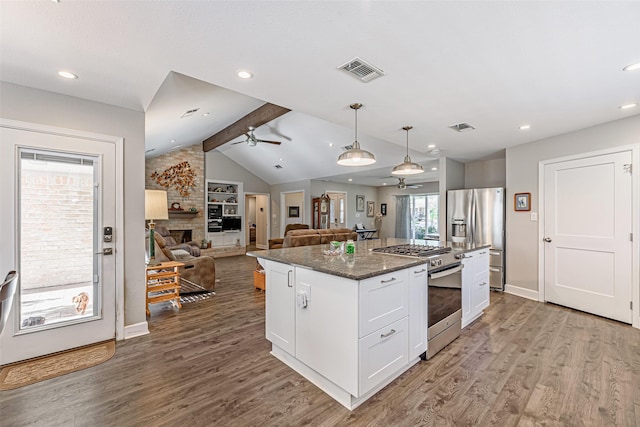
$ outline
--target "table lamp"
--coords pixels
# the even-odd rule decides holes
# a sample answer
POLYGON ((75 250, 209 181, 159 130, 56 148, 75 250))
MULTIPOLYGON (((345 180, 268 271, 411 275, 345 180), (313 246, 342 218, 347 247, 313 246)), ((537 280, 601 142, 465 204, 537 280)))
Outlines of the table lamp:
POLYGON ((164 220, 168 219, 168 215, 167 192, 163 190, 145 190, 145 219, 149 221, 149 259, 148 266, 157 266, 161 264, 155 258, 155 244, 154 233, 155 225, 154 220, 164 220))

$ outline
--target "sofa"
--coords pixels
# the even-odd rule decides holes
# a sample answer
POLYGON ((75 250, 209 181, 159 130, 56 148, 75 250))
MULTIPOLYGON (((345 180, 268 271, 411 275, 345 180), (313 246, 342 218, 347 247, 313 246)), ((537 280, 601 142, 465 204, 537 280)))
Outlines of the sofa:
MULTIPOLYGON (((285 228, 284 237, 291 231, 296 230, 302 230, 309 229, 309 224, 294 223, 292 224, 288 224, 285 228)), ((272 238, 274 239, 269 239, 268 244, 268 249, 274 249, 283 248, 284 238, 272 238)))
POLYGON ((326 244, 332 241, 338 241, 357 240, 358 234, 353 230, 346 228, 338 228, 334 229, 311 229, 293 230, 285 235, 282 248, 312 245, 326 244))
MULTIPOLYGON (((186 293, 193 289, 193 291, 206 290, 214 291, 215 287, 215 262, 213 258, 208 256, 202 256, 196 257, 192 255, 184 249, 171 249, 167 246, 165 238, 160 233, 154 233, 154 251, 156 260, 160 262, 177 261, 186 264, 179 268, 181 279, 191 286, 186 286, 180 293, 186 293)), ((148 260, 149 238, 147 230, 145 240, 145 249, 148 260)))

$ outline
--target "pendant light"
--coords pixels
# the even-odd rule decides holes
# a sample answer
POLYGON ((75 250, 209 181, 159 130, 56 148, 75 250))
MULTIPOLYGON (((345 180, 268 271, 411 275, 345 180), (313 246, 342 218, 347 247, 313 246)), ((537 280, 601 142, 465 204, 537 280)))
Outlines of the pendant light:
POLYGON ((360 145, 357 140, 357 112, 363 105, 359 103, 350 104, 350 108, 355 111, 355 140, 352 146, 352 148, 344 152, 338 157, 337 164, 345 166, 363 166, 372 164, 376 162, 375 158, 373 154, 360 148, 360 145))
POLYGON ((406 145, 407 153, 405 157, 403 162, 399 165, 394 167, 391 173, 394 175, 412 175, 417 174, 425 172, 424 171, 423 167, 419 164, 412 162, 409 155, 409 132, 412 128, 412 126, 406 126, 402 128, 407 132, 407 140, 406 145))

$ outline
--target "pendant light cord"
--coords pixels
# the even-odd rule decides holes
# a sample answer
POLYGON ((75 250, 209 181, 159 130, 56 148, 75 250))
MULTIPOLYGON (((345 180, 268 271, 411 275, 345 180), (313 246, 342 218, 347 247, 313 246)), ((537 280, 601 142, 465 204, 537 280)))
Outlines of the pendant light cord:
POLYGON ((355 141, 357 144, 357 113, 358 109, 354 109, 355 113, 355 141))

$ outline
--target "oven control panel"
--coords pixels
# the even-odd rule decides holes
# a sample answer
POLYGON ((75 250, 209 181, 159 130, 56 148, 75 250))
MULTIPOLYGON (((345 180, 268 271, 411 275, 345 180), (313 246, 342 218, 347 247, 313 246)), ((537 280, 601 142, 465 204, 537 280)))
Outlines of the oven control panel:
POLYGON ((436 259, 432 259, 430 262, 431 267, 438 267, 443 265, 443 260, 440 258, 434 258, 436 259))

